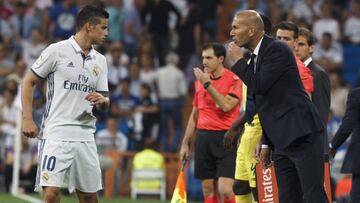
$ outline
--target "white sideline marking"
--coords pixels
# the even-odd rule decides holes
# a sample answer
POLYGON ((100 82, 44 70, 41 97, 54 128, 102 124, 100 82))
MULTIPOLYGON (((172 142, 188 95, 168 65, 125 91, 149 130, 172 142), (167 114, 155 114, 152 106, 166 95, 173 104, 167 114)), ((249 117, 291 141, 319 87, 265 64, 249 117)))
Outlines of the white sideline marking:
POLYGON ((20 199, 27 201, 29 203, 42 203, 44 202, 34 197, 28 195, 22 194, 12 194, 12 196, 13 196, 20 199))

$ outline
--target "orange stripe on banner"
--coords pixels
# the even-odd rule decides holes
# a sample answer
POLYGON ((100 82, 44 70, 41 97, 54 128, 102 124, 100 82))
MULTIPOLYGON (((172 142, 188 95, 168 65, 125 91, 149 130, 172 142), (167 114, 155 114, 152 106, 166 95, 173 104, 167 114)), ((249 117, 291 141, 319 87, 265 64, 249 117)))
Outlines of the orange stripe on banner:
POLYGON ((328 160, 326 163, 325 161, 324 170, 324 185, 326 194, 329 202, 332 202, 331 184, 330 175, 330 166, 328 160))

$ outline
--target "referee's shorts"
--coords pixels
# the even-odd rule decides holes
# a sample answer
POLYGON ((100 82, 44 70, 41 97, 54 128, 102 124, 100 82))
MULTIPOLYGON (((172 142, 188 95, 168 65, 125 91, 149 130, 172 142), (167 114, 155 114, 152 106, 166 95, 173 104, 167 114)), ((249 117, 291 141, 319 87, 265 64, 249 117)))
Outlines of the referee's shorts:
POLYGON ((224 135, 227 131, 218 131, 200 130, 196 130, 195 151, 195 169, 194 174, 195 178, 203 180, 206 179, 216 179, 222 177, 234 178, 235 167, 236 151, 236 147, 229 150, 226 150, 223 145, 223 141, 224 135))
POLYGON ((241 138, 240 144, 237 151, 236 164, 235 175, 235 179, 238 180, 249 181, 249 186, 256 189, 256 178, 255 167, 257 162, 254 157, 254 151, 256 144, 260 141, 262 134, 262 129, 260 123, 259 123, 254 125, 254 124, 250 125, 246 124, 244 132, 241 138))

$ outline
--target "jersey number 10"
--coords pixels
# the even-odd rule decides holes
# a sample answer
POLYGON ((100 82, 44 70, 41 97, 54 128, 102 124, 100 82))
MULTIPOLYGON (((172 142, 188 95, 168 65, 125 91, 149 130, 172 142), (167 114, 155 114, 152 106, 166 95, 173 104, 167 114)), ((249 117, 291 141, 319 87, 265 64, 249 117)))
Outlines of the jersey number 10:
POLYGON ((56 161, 56 157, 52 156, 51 155, 48 159, 48 155, 45 155, 45 156, 43 160, 42 168, 44 171, 46 166, 46 170, 51 171, 53 171, 55 167, 56 161))

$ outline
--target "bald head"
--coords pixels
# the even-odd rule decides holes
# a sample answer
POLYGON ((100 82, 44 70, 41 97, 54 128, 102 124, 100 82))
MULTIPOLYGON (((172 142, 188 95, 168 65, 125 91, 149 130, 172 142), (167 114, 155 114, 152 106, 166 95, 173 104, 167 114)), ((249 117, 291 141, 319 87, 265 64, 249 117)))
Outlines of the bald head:
POLYGON ((264 31, 264 24, 260 15, 260 14, 253 10, 245 10, 243 11, 239 11, 236 15, 236 17, 241 19, 244 20, 245 24, 248 26, 254 27, 257 31, 264 31))
POLYGON ((233 20, 232 25, 232 29, 230 33, 230 37, 231 36, 233 41, 240 47, 244 47, 250 50, 253 50, 256 46, 264 34, 264 25, 261 17, 256 11, 252 10, 244 10, 246 11, 241 11, 236 14, 233 20))

